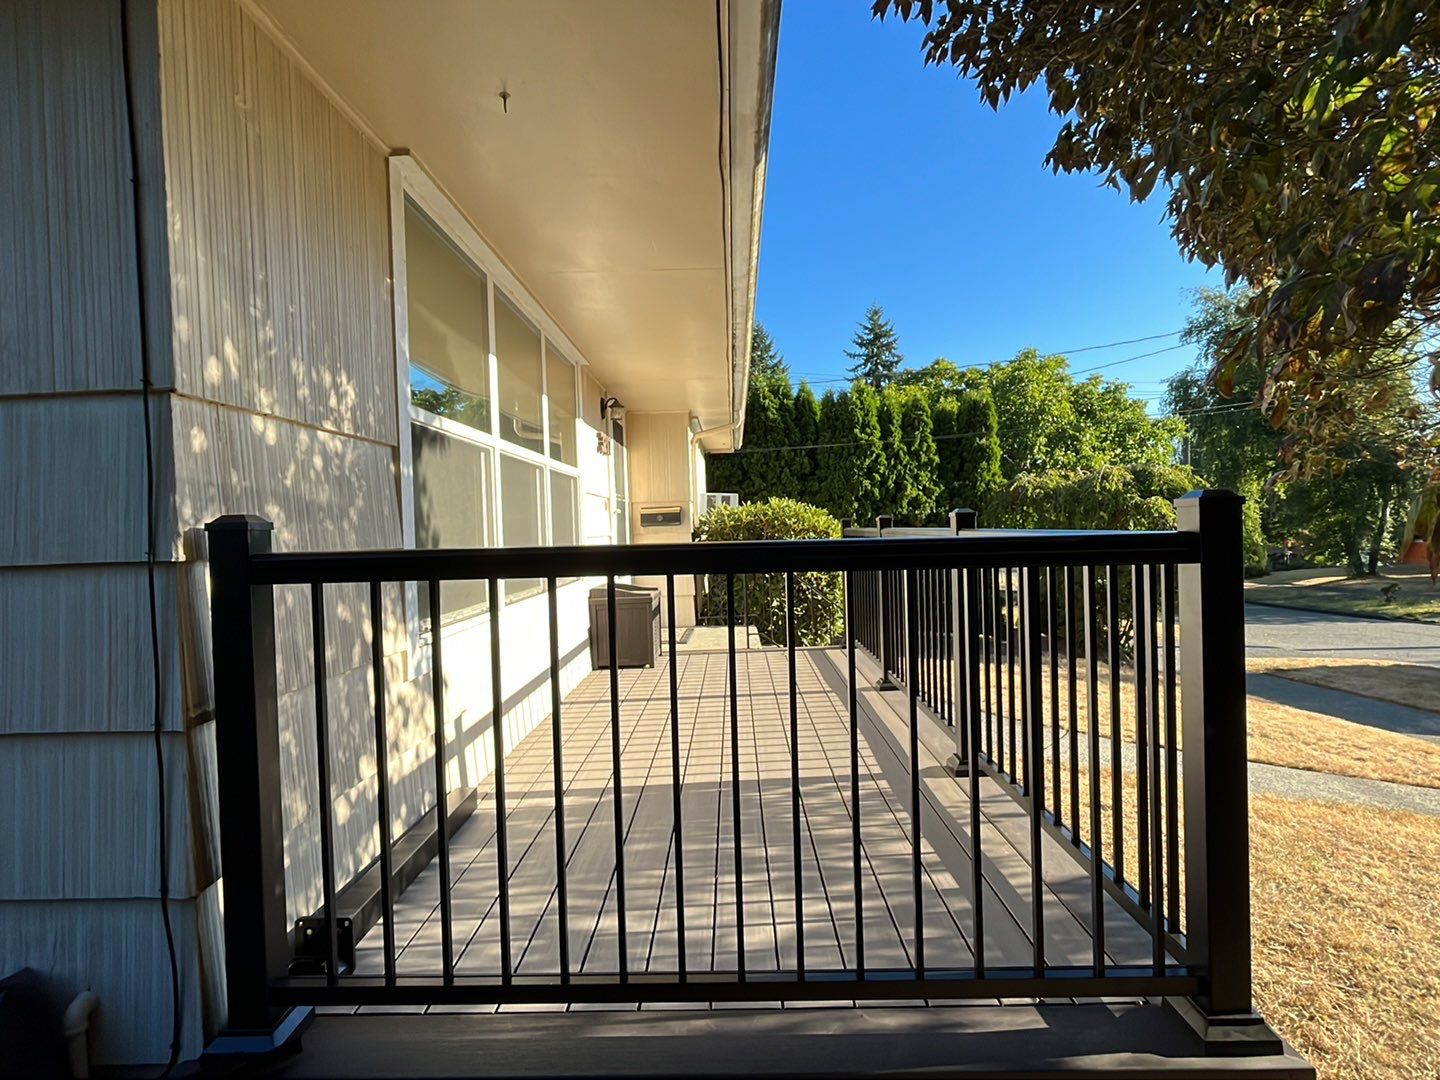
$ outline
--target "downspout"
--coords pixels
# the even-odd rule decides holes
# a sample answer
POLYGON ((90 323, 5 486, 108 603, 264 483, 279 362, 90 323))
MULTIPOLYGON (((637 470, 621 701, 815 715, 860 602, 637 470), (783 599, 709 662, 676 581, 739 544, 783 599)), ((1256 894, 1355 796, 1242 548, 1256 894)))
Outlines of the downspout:
POLYGON ((63 1034, 67 1045, 70 1073, 77 1080, 84 1080, 90 1076, 88 1052, 88 1031, 91 1015, 99 1004, 98 996, 89 990, 80 992, 71 1002, 63 1015, 63 1034))

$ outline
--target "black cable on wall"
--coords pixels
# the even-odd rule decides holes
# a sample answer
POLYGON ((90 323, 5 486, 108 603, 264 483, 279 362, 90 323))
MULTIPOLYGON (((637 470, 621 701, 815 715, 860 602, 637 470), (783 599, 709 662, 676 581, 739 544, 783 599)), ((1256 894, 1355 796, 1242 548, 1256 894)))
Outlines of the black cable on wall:
POLYGON ((178 1063, 181 1050, 182 1028, 181 992, 174 932, 169 907, 170 895, 166 775, 163 740, 164 712, 157 579, 158 508, 156 494, 153 424, 150 397, 153 386, 144 242, 145 228, 144 198, 141 186, 141 159, 139 126, 134 97, 134 77, 131 64, 132 44, 130 33, 131 0, 123 0, 120 8, 122 81, 127 125, 134 239, 139 354, 141 363, 141 417, 143 426, 145 458, 146 560, 153 685, 153 714, 152 719, 158 819, 157 838, 159 853, 159 901, 168 957, 171 987, 171 1041, 168 1061, 161 1076, 167 1076, 178 1063))

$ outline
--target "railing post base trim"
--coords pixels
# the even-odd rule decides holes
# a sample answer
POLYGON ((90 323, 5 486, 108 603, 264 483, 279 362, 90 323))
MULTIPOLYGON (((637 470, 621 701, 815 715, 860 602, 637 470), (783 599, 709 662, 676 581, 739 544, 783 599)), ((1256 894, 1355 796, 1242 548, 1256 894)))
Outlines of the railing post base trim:
POLYGON ((315 1014, 312 1006, 296 1006, 278 1010, 274 1023, 267 1029, 245 1029, 225 1028, 204 1048, 203 1057, 214 1057, 239 1055, 261 1056, 273 1053, 293 1042, 297 1045, 301 1036, 313 1021, 315 1014))
POLYGON ((1277 1055, 1285 1053, 1285 1043, 1259 1013, 1229 1014, 1208 1014, 1198 1002, 1190 998, 1165 998, 1163 1003, 1189 1026, 1202 1041, 1207 1057, 1231 1057, 1277 1055))
POLYGON ((945 763, 945 769, 949 775, 959 778, 965 778, 969 776, 969 762, 957 753, 951 755, 945 763))

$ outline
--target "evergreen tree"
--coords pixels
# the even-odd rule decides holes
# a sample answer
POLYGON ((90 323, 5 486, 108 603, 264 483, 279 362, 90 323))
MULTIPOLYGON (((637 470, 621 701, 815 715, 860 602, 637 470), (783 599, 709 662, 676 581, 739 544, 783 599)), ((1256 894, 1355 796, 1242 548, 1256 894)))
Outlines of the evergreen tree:
POLYGON ((752 380, 747 401, 744 445, 734 456, 741 460, 741 478, 737 488, 742 502, 762 501, 787 494, 795 488, 791 447, 794 443, 792 417, 792 391, 787 373, 777 377, 752 380))
POLYGON ((857 382, 849 391, 827 392, 821 402, 817 455, 817 483, 813 488, 816 502, 839 518, 849 518, 859 523, 870 523, 878 511, 879 485, 884 463, 878 417, 878 396, 868 384, 857 382))
POLYGON ((935 516, 940 489, 938 478, 939 464, 930 408, 922 393, 891 391, 899 398, 900 444, 903 449, 903 464, 894 516, 910 525, 923 526, 935 516))
POLYGON ((967 508, 983 511, 986 502, 1003 484, 1000 462, 1000 450, 995 409, 987 390, 950 393, 932 402, 932 418, 937 450, 938 511, 943 515, 954 509, 967 508))
POLYGON ((791 430, 793 439, 792 445, 796 447, 791 456, 791 470, 794 487, 791 497, 816 505, 818 494, 818 462, 816 445, 819 441, 820 407, 813 391, 807 382, 802 381, 792 400, 791 430))
POLYGON ((908 454, 903 438, 902 421, 902 394, 897 387, 889 387, 877 395, 877 412, 883 458, 880 472, 878 513, 895 517, 898 522, 903 519, 901 505, 904 501, 910 474, 908 454))
POLYGON ((754 325, 752 334, 750 364, 750 378, 752 382, 758 381, 773 383, 783 379, 788 383, 790 375, 788 365, 763 325, 757 321, 754 325))
POLYGON ((893 382, 903 359, 898 346, 898 339, 892 322, 886 319, 880 305, 872 305, 868 310, 865 318, 859 325, 852 341, 855 349, 846 351, 845 355, 855 362, 849 372, 852 379, 865 381, 876 390, 882 390, 893 382))
POLYGON ((788 366, 763 325, 755 322, 752 335, 743 447, 735 453, 707 455, 707 490, 737 493, 743 501, 756 501, 788 493, 793 486, 791 462, 783 460, 787 452, 771 448, 791 446, 791 388, 788 366))

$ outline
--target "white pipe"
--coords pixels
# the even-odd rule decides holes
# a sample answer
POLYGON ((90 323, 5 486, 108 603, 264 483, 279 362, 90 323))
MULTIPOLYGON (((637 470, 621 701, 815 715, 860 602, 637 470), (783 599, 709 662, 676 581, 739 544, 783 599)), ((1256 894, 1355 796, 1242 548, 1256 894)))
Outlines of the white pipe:
POLYGON ((79 1080, 86 1080, 90 1075, 88 1057, 88 1031, 91 1015, 99 1004, 98 996, 88 989, 79 993, 68 1006, 63 1017, 63 1033, 67 1043, 71 1075, 79 1080))

